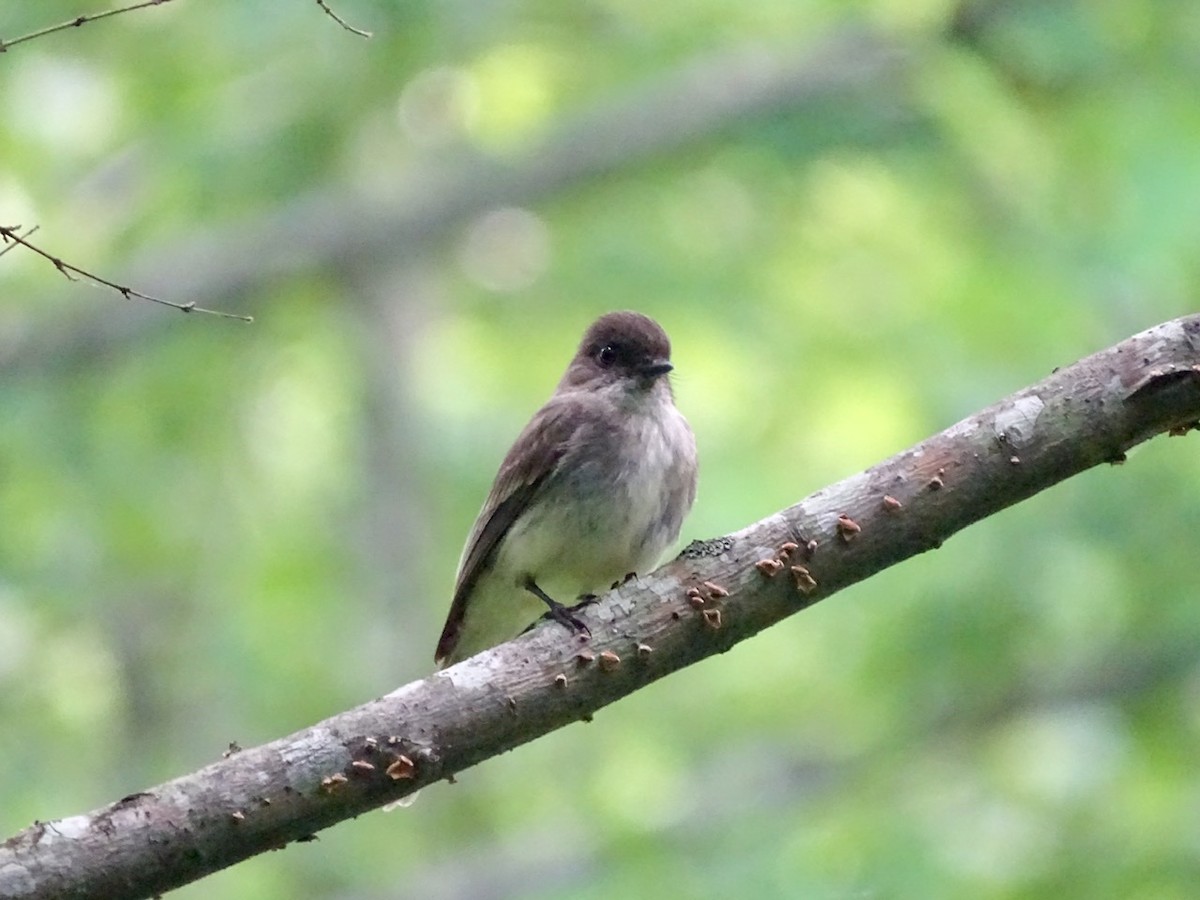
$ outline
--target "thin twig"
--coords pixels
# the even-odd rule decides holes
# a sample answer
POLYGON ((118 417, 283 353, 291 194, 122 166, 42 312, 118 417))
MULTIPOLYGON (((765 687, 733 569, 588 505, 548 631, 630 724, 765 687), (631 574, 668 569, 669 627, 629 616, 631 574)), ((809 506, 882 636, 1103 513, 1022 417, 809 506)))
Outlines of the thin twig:
POLYGON ((356 35, 366 38, 370 38, 373 36, 372 32, 359 29, 352 26, 331 9, 324 0, 316 0, 317 3, 325 13, 346 30, 356 35))
POLYGON ((24 236, 16 234, 22 226, 0 227, 0 241, 22 245, 52 263, 68 280, 75 281, 77 276, 110 288, 120 293, 125 299, 138 298, 169 307, 186 313, 197 312, 247 322, 253 322, 253 317, 200 307, 193 303, 177 303, 152 296, 113 282, 65 261, 34 245, 26 239, 30 231, 24 236))
MULTIPOLYGON (((5 238, 5 246, 0 251, 0 256, 2 256, 18 245, 15 241, 9 244, 5 238)), ((27 238, 38 230, 40 226, 34 225, 29 228, 22 236, 23 238, 27 238)))
POLYGON ((0 53, 4 52, 11 46, 56 32, 79 26, 108 17, 147 7, 161 5, 171 0, 142 0, 142 2, 93 14, 83 14, 64 22, 35 31, 7 41, 0 39, 0 53))

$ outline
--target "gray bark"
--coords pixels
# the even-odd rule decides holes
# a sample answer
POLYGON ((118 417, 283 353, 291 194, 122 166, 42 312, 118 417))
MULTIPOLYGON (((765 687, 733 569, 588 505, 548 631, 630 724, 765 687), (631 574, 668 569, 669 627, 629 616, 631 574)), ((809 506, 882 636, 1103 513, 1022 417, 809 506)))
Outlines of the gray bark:
POLYGON ((624 585, 584 612, 592 637, 584 642, 552 622, 497 648, 275 742, 231 754, 206 768, 81 815, 33 825, 0 845, 0 894, 7 898, 136 898, 152 896, 399 798, 580 718, 670 673, 716 653, 902 559, 936 547, 958 530, 1094 465, 1121 462, 1128 448, 1162 432, 1185 433, 1200 421, 1200 314, 1162 324, 1062 370, 895 456, 729 536, 696 543, 655 573, 624 585))

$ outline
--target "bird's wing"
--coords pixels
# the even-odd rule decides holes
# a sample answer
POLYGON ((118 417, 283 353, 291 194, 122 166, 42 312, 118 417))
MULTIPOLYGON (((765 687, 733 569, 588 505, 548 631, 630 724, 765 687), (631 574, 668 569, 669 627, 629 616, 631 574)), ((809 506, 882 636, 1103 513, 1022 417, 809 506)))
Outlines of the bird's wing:
POLYGON ((435 654, 435 660, 439 665, 453 651, 463 622, 466 604, 475 584, 513 524, 528 507, 555 471, 567 450, 578 423, 578 408, 571 398, 556 396, 537 412, 519 436, 503 461, 489 494, 467 540, 459 566, 452 603, 435 654))

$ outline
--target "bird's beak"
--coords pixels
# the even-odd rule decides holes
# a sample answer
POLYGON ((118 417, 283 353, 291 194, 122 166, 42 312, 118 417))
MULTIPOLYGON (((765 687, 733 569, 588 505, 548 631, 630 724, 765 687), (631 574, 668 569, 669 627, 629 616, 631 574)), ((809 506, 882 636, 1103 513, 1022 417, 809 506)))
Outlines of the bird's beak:
POLYGON ((644 364, 640 366, 638 371, 641 376, 648 378, 657 377, 668 373, 673 370, 673 366, 667 359, 657 359, 644 364))

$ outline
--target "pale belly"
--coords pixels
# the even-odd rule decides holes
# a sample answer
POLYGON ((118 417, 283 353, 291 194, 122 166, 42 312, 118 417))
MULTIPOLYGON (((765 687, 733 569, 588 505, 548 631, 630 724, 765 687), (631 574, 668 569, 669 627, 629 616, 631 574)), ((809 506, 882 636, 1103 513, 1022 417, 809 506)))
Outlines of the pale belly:
POLYGON ((626 460, 607 473, 581 468, 577 477, 568 478, 541 496, 535 509, 522 514, 502 541, 489 569, 479 577, 465 611, 462 630, 450 663, 516 636, 546 611, 546 605, 524 587, 530 578, 552 598, 565 605, 573 605, 582 594, 602 594, 630 573, 649 573, 669 545, 675 541, 691 501, 691 484, 682 493, 677 467, 691 464, 691 434, 680 416, 680 431, 671 432, 649 425, 626 460), (686 464, 672 448, 680 440, 688 440, 686 464))
POLYGON ((593 509, 593 516, 573 516, 556 509, 543 516, 525 517, 506 537, 490 569, 475 584, 454 657, 461 660, 485 648, 513 638, 548 610, 545 604, 524 586, 530 577, 548 596, 570 607, 583 595, 604 593, 630 573, 648 573, 675 536, 647 526, 645 519, 630 514, 638 511, 609 509, 606 516, 593 509))

